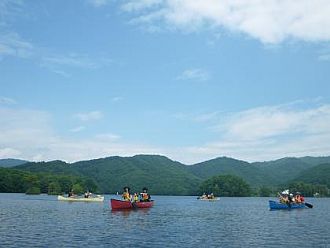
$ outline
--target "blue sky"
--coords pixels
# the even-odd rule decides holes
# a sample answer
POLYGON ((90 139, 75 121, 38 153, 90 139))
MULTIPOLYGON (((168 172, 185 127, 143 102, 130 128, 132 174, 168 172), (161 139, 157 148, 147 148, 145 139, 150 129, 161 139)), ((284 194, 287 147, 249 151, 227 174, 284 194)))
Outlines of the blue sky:
POLYGON ((190 164, 220 156, 227 156, 250 161, 270 160, 288 156, 330 155, 330 1, 264 1, 258 0, 244 1, 198 0, 135 0, 27 1, 5 0, 0 2, 0 158, 12 157, 38 161, 60 159, 68 162, 116 155, 129 156, 136 154, 161 154, 182 162, 190 164))

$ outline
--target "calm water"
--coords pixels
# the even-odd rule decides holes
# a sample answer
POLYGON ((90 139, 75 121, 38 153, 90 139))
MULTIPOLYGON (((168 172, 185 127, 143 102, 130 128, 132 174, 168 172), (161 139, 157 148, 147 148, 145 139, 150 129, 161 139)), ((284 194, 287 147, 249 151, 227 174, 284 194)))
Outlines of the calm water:
POLYGON ((286 211, 268 211, 268 198, 223 198, 215 202, 197 201, 195 197, 183 197, 153 196, 156 203, 152 209, 145 210, 112 212, 109 206, 110 196, 106 196, 105 203, 58 202, 55 196, 40 195, 36 196, 29 196, 22 194, 0 194, 0 247, 162 247, 276 247, 280 246, 311 247, 330 247, 330 199, 306 199, 314 205, 314 209, 309 209, 286 211))

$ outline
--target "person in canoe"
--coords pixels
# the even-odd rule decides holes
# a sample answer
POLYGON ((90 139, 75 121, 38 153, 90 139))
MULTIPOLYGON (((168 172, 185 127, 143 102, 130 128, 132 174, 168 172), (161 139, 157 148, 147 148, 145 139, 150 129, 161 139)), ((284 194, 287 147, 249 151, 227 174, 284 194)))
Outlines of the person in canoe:
POLYGON ((92 195, 92 193, 91 193, 88 191, 84 193, 84 198, 90 198, 92 195))
POLYGON ((70 190, 68 194, 68 197, 75 197, 75 195, 73 191, 74 190, 70 190))
POLYGON ((133 197, 133 201, 136 202, 140 201, 139 200, 139 195, 136 193, 134 193, 133 197))
POLYGON ((124 187, 124 191, 122 195, 122 197, 124 200, 125 201, 131 201, 131 195, 129 191, 130 191, 130 188, 128 187, 124 187))
POLYGON ((140 201, 147 202, 151 201, 150 200, 150 196, 147 191, 149 190, 145 187, 142 189, 142 193, 140 193, 141 198, 140 201))
POLYGON ((295 202, 298 203, 304 203, 304 199, 303 195, 299 192, 297 192, 295 196, 295 202))

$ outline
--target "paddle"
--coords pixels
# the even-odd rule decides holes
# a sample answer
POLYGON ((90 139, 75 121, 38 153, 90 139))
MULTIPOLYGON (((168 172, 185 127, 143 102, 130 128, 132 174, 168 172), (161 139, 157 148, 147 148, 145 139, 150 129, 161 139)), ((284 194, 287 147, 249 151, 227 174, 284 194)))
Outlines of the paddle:
POLYGON ((133 209, 137 209, 138 207, 136 203, 137 202, 131 202, 133 209))
POLYGON ((309 208, 313 208, 313 205, 309 203, 306 202, 305 205, 306 206, 309 208))

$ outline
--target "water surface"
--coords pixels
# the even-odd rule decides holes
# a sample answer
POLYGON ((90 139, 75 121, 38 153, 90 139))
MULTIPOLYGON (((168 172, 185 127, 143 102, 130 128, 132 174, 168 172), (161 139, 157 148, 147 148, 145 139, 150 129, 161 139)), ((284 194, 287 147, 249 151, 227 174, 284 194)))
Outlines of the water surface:
POLYGON ((276 247, 281 246, 310 247, 330 247, 330 238, 329 234, 330 226, 330 198, 314 198, 306 200, 314 205, 313 209, 269 211, 268 200, 273 198, 222 198, 218 201, 210 202, 196 200, 196 197, 154 196, 155 204, 153 208, 133 211, 110 211, 109 200, 112 196, 106 196, 104 203, 64 202, 57 201, 56 196, 41 195, 35 196, 30 196, 22 194, 0 194, 0 247, 276 247))

